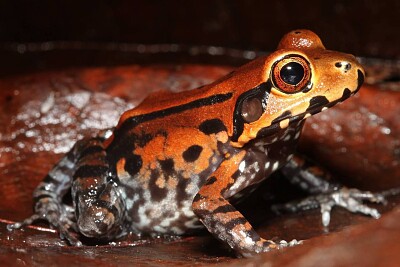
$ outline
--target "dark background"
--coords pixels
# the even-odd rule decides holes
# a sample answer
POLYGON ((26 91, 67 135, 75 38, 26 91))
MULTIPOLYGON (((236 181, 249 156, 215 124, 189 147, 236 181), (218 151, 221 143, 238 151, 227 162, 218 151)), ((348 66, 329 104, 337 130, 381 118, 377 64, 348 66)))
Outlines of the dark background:
POLYGON ((318 33, 328 48, 345 51, 361 56, 392 58, 400 58, 399 46, 400 42, 399 29, 400 1, 394 0, 366 0, 302 1, 298 0, 276 1, 249 0, 235 1, 230 0, 220 1, 158 1, 154 0, 144 1, 77 1, 34 0, 30 1, 0 1, 0 43, 18 42, 69 41, 97 42, 168 43, 218 45, 237 48, 269 51, 275 48, 281 36, 287 31, 299 28, 308 28, 318 33))

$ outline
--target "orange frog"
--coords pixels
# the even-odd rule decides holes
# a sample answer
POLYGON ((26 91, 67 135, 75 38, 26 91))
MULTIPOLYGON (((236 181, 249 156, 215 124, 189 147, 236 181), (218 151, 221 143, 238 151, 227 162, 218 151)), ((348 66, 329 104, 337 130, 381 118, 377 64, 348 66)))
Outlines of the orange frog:
POLYGON ((362 200, 383 201, 382 195, 345 188, 322 179, 326 173, 317 169, 315 165, 296 153, 296 147, 305 119, 346 99, 357 92, 364 80, 364 71, 354 56, 333 51, 326 50, 318 36, 309 30, 295 30, 284 36, 275 52, 251 62, 213 83, 193 90, 178 93, 160 92, 151 95, 135 108, 124 113, 115 129, 101 137, 78 141, 72 149, 48 174, 34 192, 35 214, 21 223, 16 223, 8 228, 18 228, 39 219, 46 219, 71 245, 81 245, 77 233, 93 238, 110 240, 128 233, 182 235, 204 227, 218 239, 228 245, 240 255, 245 256, 295 244, 298 241, 275 243, 259 236, 242 214, 230 204, 230 200, 241 197, 254 188, 279 169, 294 183, 319 196, 310 198, 298 206, 290 203, 287 208, 294 209, 319 205, 323 213, 322 220, 325 225, 329 224, 330 210, 336 204, 351 211, 379 217, 378 211, 362 204, 362 200), (62 197, 71 190, 73 203, 72 207, 62 203, 62 197))

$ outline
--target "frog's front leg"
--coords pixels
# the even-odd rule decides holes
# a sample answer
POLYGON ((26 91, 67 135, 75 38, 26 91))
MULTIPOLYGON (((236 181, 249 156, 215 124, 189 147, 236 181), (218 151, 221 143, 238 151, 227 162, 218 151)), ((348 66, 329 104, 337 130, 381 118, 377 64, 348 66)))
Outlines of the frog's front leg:
POLYGON ((67 239, 70 244, 79 246, 81 243, 77 238, 77 232, 81 233, 88 237, 107 238, 111 238, 119 232, 120 228, 120 220, 122 220, 123 206, 119 197, 114 188, 113 182, 109 179, 109 167, 106 158, 106 153, 103 147, 104 138, 92 138, 78 141, 74 146, 53 168, 33 193, 35 205, 33 215, 21 223, 16 223, 7 227, 10 229, 17 228, 31 224, 35 221, 41 219, 48 221, 50 225, 58 230, 61 237, 67 239), (62 202, 63 197, 71 188, 73 207, 68 206, 62 202))
POLYGON ((285 246, 292 245, 284 242, 277 244, 272 241, 266 240, 260 237, 241 213, 234 208, 224 197, 224 195, 234 183, 233 174, 237 169, 243 155, 241 152, 228 160, 224 161, 220 166, 207 180, 195 197, 192 205, 194 213, 198 216, 200 220, 211 233, 219 240, 227 244, 241 256, 248 257, 256 253, 267 251, 285 246))
POLYGON ((378 203, 385 203, 384 194, 378 193, 372 193, 368 191, 361 191, 357 189, 351 189, 337 183, 327 171, 320 167, 310 160, 303 156, 299 155, 295 155, 281 170, 284 175, 290 182, 299 186, 304 190, 312 194, 311 196, 299 201, 291 202, 275 208, 282 210, 294 211, 311 209, 320 207, 322 215, 322 224, 327 227, 330 222, 330 215, 331 209, 335 206, 340 206, 352 212, 356 212, 371 216, 375 218, 380 218, 380 213, 375 209, 369 207, 362 202, 366 201, 378 203))

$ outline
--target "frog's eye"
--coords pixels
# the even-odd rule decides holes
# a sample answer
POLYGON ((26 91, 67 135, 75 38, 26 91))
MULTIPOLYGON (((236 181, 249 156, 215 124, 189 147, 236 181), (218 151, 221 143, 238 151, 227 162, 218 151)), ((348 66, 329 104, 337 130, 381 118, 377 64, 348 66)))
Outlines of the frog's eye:
POLYGON ((296 93, 308 87, 310 81, 311 75, 310 67, 308 62, 303 58, 299 56, 290 56, 282 59, 275 63, 272 70, 272 77, 274 85, 280 90, 286 93, 296 93))

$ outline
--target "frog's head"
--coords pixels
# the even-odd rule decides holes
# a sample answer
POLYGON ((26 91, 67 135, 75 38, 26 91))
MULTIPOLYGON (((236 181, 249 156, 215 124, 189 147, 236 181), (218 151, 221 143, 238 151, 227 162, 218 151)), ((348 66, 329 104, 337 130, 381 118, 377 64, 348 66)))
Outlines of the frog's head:
POLYGON ((267 136, 288 127, 292 123, 297 122, 341 102, 357 92, 364 80, 364 70, 354 56, 338 52, 326 50, 318 36, 309 30, 297 30, 289 33, 283 37, 276 51, 257 64, 263 64, 262 71, 256 74, 261 82, 258 86, 241 93, 237 100, 234 117, 233 142, 240 146, 259 136, 267 136))

